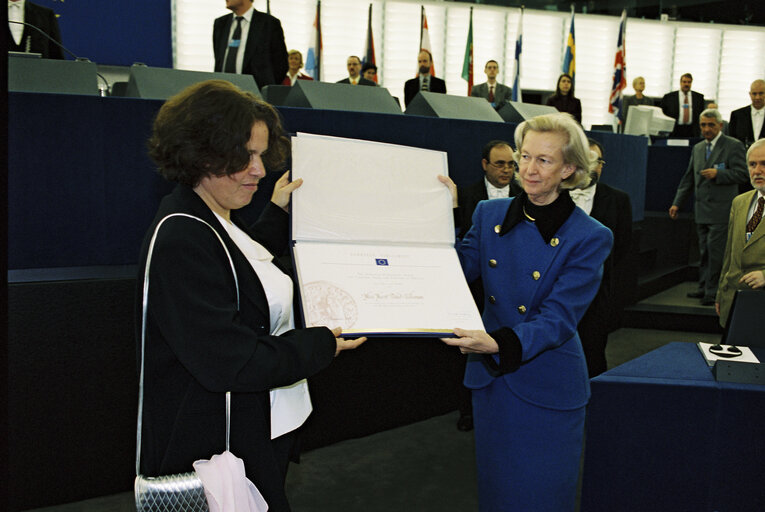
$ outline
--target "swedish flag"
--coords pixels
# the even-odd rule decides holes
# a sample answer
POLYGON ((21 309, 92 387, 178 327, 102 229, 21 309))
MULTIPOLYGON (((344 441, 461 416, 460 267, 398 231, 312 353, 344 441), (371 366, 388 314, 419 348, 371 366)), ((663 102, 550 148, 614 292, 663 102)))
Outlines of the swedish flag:
POLYGON ((571 77, 573 85, 575 77, 575 46, 574 13, 572 12, 570 28, 567 43, 562 70, 562 72, 567 74, 571 77))

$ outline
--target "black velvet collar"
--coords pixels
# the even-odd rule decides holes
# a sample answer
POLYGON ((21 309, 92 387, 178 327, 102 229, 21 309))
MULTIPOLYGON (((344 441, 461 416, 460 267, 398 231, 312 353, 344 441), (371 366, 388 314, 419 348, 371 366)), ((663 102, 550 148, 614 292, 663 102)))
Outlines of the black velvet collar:
POLYGON ((529 216, 535 219, 534 223, 545 242, 549 243, 555 234, 569 217, 576 207, 567 190, 563 190, 557 199, 548 205, 542 206, 533 205, 524 191, 511 202, 499 233, 500 237, 509 232, 515 225, 527 219, 524 213, 524 207, 529 216))

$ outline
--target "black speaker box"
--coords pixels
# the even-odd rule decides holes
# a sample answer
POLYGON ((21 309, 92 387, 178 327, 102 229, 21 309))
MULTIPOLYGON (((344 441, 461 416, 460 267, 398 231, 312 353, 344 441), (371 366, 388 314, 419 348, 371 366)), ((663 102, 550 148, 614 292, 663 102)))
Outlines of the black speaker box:
POLYGON ((444 118, 469 120, 502 122, 503 120, 486 99, 474 97, 449 95, 425 91, 421 91, 410 102, 405 113, 409 115, 414 115, 444 118))
POLYGON ((90 95, 95 96, 99 95, 96 64, 91 62, 73 61, 20 57, 9 55, 8 60, 8 90, 20 92, 51 93, 90 95))
POLYGON ((269 85, 262 88, 261 93, 264 100, 272 105, 279 106, 284 106, 286 99, 292 88, 292 86, 278 85, 269 85))
POLYGON ((392 114, 402 114, 399 106, 386 88, 334 83, 326 83, 317 81, 299 80, 290 89, 283 106, 345 111, 381 113, 392 114))
POLYGON ((261 94, 252 75, 181 70, 165 68, 156 68, 138 64, 134 64, 130 69, 130 76, 124 96, 148 99, 166 99, 178 93, 187 87, 196 83, 213 79, 226 80, 243 90, 251 92, 260 98, 261 94))
POLYGON ((520 123, 531 118, 541 115, 559 112, 555 107, 544 105, 540 105, 527 103, 508 101, 497 111, 505 122, 516 123, 520 123))

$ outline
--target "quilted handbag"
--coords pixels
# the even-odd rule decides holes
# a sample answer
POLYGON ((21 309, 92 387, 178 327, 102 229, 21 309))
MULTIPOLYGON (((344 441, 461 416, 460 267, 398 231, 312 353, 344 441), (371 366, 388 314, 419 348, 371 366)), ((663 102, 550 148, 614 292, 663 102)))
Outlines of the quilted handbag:
MULTIPOLYGON (((144 361, 150 263, 156 238, 162 224, 170 217, 179 216, 191 218, 207 225, 215 234, 221 243, 228 257, 236 284, 237 310, 239 306, 239 297, 238 280, 229 251, 215 229, 203 220, 189 214, 177 213, 164 217, 158 224, 150 241, 144 275, 142 306, 141 364, 139 386, 139 399, 137 429, 135 500, 137 512, 208 512, 209 509, 202 482, 194 471, 178 474, 153 477, 147 477, 140 474, 140 463, 144 382, 144 361)), ((226 393, 226 450, 229 450, 230 418, 230 393, 226 393)))

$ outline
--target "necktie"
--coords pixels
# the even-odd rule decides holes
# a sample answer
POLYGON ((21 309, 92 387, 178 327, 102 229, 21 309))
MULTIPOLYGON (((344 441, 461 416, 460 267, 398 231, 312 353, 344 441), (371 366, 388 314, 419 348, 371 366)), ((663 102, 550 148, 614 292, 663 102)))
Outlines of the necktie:
POLYGON ((423 77, 421 88, 422 91, 429 91, 429 87, 428 76, 424 76, 426 77, 423 77))
POLYGON ((707 142, 706 145, 706 159, 707 161, 710 157, 712 150, 712 146, 711 142, 707 142))
POLYGON ((495 98, 494 97, 494 86, 492 85, 491 84, 489 90, 488 101, 491 103, 493 103, 495 98))
POLYGON ((686 92, 684 93, 683 114, 683 120, 682 124, 688 124, 690 119, 690 111, 689 113, 690 107, 689 109, 688 93, 686 92))
POLYGON ((758 205, 752 217, 747 224, 746 229, 747 233, 752 233, 756 228, 760 222, 762 218, 765 207, 765 198, 761 197, 758 200, 758 205))
POLYGON ((236 64, 238 49, 240 45, 241 37, 241 23, 244 17, 240 16, 236 17, 237 24, 229 44, 223 71, 227 73, 236 73, 236 64))

